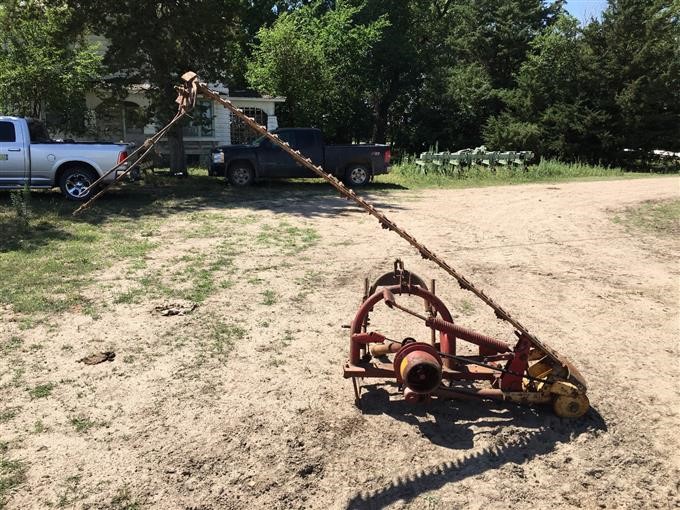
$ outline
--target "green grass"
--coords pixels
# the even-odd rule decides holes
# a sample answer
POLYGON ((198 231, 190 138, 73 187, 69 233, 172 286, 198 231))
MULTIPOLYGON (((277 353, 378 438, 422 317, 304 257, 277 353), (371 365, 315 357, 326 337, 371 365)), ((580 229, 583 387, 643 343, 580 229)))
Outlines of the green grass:
POLYGON ((652 233, 656 235, 663 236, 676 237, 680 235, 680 199, 664 200, 646 201, 634 207, 629 208, 614 217, 614 221, 626 225, 627 227, 652 233))
POLYGON ((7 453, 9 448, 6 443, 0 441, 0 509, 4 509, 6 504, 7 497, 14 489, 25 481, 25 475, 26 469, 23 463, 17 460, 12 460, 8 458, 7 453))
POLYGON ((142 506, 140 502, 137 501, 131 496, 127 487, 118 490, 116 495, 112 498, 110 507, 114 510, 141 510, 142 506))
POLYGON ((4 281, 0 289, 0 302, 12 304, 16 312, 28 314, 42 313, 59 313, 79 306, 92 314, 97 307, 83 296, 84 289, 90 285, 93 273, 109 267, 113 262, 123 259, 140 259, 155 246, 153 242, 136 235, 136 224, 125 219, 112 220, 102 224, 94 224, 75 220, 57 207, 54 211, 43 211, 39 220, 26 225, 16 222, 9 208, 0 208, 0 225, 3 229, 3 235, 0 239, 0 280, 4 281))
POLYGON ((168 268, 167 275, 163 279, 156 272, 149 274, 144 273, 137 277, 137 283, 127 290, 117 295, 113 303, 126 304, 139 303, 145 298, 158 297, 187 300, 199 304, 203 302, 220 288, 229 288, 233 283, 231 276, 235 271, 232 251, 226 241, 219 244, 215 249, 211 249, 206 253, 195 253, 187 254, 171 261, 168 268))
POLYGON ((210 347, 211 353, 222 359, 230 352, 235 342, 246 337, 247 331, 241 326, 219 322, 217 322, 210 325, 208 329, 208 337, 210 340, 210 347))
POLYGON ((16 407, 10 407, 12 408, 7 408, 0 411, 0 423, 4 423, 9 421, 19 414, 20 409, 16 407))
POLYGON ((319 234, 312 228, 302 228, 294 226, 286 222, 282 222, 276 225, 263 225, 259 233, 256 238, 257 243, 267 247, 273 247, 280 248, 284 255, 292 255, 297 254, 316 244, 320 238, 319 234))
POLYGON ((590 165, 577 163, 569 164, 551 160, 542 160, 537 164, 528 166, 525 170, 519 167, 499 166, 494 170, 484 167, 476 166, 462 170, 457 174, 451 170, 443 170, 438 167, 431 167, 424 169, 412 162, 406 162, 392 166, 389 174, 375 177, 378 184, 390 184, 410 189, 429 188, 456 188, 527 183, 536 182, 556 182, 576 180, 611 179, 649 177, 649 173, 638 173, 626 172, 619 168, 613 168, 597 165, 590 165))
POLYGON ((18 336, 14 335, 6 339, 7 340, 3 339, 0 344, 0 351, 4 354, 9 354, 10 352, 18 350, 23 344, 23 340, 18 336))
POLYGON ((44 398, 48 397, 51 394, 55 384, 49 383, 44 384, 38 385, 28 390, 29 394, 33 399, 44 398))
POLYGON ((77 417, 73 417, 70 421, 71 425, 75 428, 76 432, 86 432, 97 425, 95 422, 86 417, 79 416, 77 417))
POLYGON ((262 294, 262 304, 269 306, 274 305, 277 301, 277 295, 274 291, 270 290, 265 290, 262 294))

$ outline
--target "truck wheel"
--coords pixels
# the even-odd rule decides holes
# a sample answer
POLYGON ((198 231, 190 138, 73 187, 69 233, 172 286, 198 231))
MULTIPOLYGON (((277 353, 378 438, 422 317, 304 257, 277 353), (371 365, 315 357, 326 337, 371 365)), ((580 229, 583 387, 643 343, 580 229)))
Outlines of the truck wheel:
POLYGON ((230 167, 227 173, 227 177, 232 186, 239 187, 246 187, 252 185, 254 181, 254 173, 252 168, 246 164, 236 163, 230 167))
POLYGON ((92 169, 81 166, 74 166, 64 171, 59 180, 59 186, 63 195, 69 200, 76 201, 85 201, 93 194, 93 190, 89 189, 90 185, 96 181, 99 176, 92 169))
POLYGON ((365 166, 359 165, 351 165, 347 170, 345 176, 345 181, 348 186, 353 187, 358 187, 366 185, 370 179, 370 174, 368 170, 365 166))

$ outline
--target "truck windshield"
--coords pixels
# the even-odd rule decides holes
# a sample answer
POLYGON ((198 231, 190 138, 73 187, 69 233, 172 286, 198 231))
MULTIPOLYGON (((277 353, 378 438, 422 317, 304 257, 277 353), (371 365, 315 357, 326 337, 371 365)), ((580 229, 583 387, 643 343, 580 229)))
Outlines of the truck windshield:
POLYGON ((46 143, 51 141, 51 139, 44 124, 34 119, 27 119, 28 127, 29 131, 30 141, 34 143, 46 143))

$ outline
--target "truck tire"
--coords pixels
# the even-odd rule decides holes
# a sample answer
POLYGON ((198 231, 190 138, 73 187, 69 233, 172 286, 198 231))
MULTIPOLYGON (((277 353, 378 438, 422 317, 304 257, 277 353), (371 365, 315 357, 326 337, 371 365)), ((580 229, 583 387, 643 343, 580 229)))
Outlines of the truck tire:
POLYGON ((228 180, 233 187, 246 187, 252 185, 254 181, 254 172, 251 166, 246 163, 235 163, 228 168, 227 175, 228 180))
POLYGON ((350 187, 358 187, 365 186, 370 180, 370 173, 368 169, 364 166, 359 164, 353 164, 348 167, 345 173, 345 183, 350 187))
POLYGON ((90 168, 80 165, 76 165, 65 170, 61 175, 59 181, 59 186, 65 198, 72 201, 84 201, 90 198, 93 194, 93 190, 87 188, 98 179, 97 173, 90 168))

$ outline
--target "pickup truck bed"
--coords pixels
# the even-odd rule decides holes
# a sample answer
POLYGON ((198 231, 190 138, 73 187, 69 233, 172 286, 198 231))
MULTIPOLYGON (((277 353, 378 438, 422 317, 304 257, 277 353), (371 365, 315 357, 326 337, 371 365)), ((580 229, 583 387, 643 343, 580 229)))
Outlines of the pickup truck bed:
MULTIPOLYGON (((389 172, 390 150, 387 145, 365 144, 337 145, 325 145, 320 130, 311 128, 287 128, 274 131, 277 135, 315 163, 351 186, 361 186, 366 184, 376 175, 389 172)), ((222 146, 213 150, 209 175, 225 176, 234 186, 244 186, 252 184, 256 180, 287 178, 298 178, 317 177, 311 171, 301 166, 280 149, 261 136, 249 145, 222 146)))

